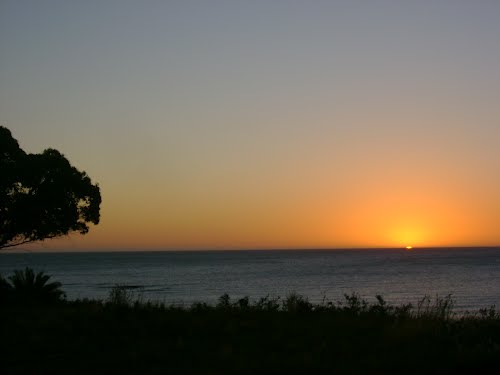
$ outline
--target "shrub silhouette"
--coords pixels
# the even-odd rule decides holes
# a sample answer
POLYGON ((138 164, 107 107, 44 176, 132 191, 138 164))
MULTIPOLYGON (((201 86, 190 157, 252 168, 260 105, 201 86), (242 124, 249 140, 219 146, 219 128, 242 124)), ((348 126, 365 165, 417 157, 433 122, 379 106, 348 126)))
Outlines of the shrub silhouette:
POLYGON ((65 293, 61 290, 62 283, 58 282, 47 282, 50 280, 51 276, 41 272, 35 273, 33 269, 29 268, 25 268, 24 270, 15 270, 13 275, 8 277, 11 284, 5 283, 3 287, 6 291, 7 299, 11 300, 18 303, 49 303, 61 301, 66 297, 65 293))
POLYGON ((432 302, 430 297, 426 295, 418 302, 417 307, 416 316, 420 318, 442 320, 450 320, 454 315, 453 310, 454 302, 450 293, 444 297, 439 297, 437 294, 433 303, 432 302))
MULTIPOLYGON (((357 293, 354 292, 350 295, 345 293, 344 295, 345 303, 339 302, 339 305, 342 306, 342 311, 350 313, 357 315, 364 313, 369 310, 369 303, 365 300, 357 293)), ((380 303, 380 299, 378 302, 380 303)))
POLYGON ((286 298, 283 302, 283 311, 292 312, 309 312, 313 310, 313 305, 309 302, 307 298, 295 292, 291 292, 286 298))
POLYGON ((216 306, 216 308, 221 309, 226 309, 226 310, 231 308, 231 301, 230 296, 226 293, 219 297, 218 302, 216 306))
POLYGON ((133 304, 134 296, 132 292, 130 292, 128 287, 124 285, 116 284, 110 291, 108 296, 107 303, 114 306, 130 306, 133 304))
POLYGON ((280 297, 271 297, 268 295, 264 297, 262 297, 256 302, 255 306, 254 306, 256 310, 271 311, 279 311, 280 307, 280 297))

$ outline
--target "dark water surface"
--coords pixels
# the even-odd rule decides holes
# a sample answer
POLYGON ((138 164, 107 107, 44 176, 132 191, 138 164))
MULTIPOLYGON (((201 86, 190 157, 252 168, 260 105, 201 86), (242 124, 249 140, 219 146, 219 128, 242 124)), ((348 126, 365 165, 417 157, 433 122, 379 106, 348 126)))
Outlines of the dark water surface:
POLYGON ((28 266, 51 274, 55 280, 61 281, 69 299, 84 298, 106 298, 111 288, 116 284, 129 285, 136 295, 148 300, 189 304, 195 301, 215 302, 220 295, 227 293, 234 298, 248 296, 253 299, 265 296, 284 296, 293 291, 305 295, 313 302, 320 302, 324 296, 333 301, 340 299, 344 293, 358 292, 362 296, 371 300, 377 294, 383 295, 389 302, 397 304, 417 301, 425 295, 431 296, 452 294, 457 311, 472 310, 493 305, 500 307, 500 248, 459 248, 455 249, 417 249, 410 251, 394 249, 341 250, 247 251, 153 252, 59 253, 0 253, 0 274, 6 276, 14 270, 28 266))

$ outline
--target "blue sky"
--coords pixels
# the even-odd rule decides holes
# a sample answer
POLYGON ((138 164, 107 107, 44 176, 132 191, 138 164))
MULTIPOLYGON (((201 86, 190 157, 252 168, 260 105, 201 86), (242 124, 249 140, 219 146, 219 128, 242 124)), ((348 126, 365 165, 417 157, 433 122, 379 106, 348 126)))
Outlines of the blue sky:
POLYGON ((500 243, 500 161, 497 150, 500 139, 500 43, 500 2, 485 1, 2 1, 0 8, 0 123, 10 128, 25 150, 36 153, 48 147, 57 148, 101 185, 103 194, 102 223, 83 239, 75 237, 46 245, 79 248, 129 247, 178 248, 207 248, 401 245, 407 242, 431 245, 500 243))

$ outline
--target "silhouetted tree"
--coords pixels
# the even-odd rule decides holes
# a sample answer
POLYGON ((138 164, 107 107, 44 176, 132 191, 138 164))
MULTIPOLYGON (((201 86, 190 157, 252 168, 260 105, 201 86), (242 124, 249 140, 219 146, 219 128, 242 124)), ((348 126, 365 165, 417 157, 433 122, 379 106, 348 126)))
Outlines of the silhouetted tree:
POLYGON ((48 149, 39 154, 27 154, 20 147, 7 128, 0 126, 0 249, 40 240, 62 236, 74 231, 85 235, 89 230, 88 223, 98 224, 100 216, 100 208, 101 198, 98 184, 93 185, 90 179, 85 172, 81 172, 71 165, 64 155, 53 149, 48 149))

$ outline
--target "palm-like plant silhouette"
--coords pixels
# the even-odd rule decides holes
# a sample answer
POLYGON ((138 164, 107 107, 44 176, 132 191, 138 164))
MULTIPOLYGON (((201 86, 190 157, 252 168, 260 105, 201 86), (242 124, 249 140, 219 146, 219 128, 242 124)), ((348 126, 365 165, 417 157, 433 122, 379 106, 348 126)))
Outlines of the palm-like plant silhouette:
POLYGON ((0 302, 2 302, 6 300, 12 289, 12 286, 8 283, 9 282, 5 279, 0 275, 0 302))
POLYGON ((16 300, 26 302, 50 302, 59 301, 65 297, 65 293, 60 289, 62 285, 60 282, 48 282, 51 277, 50 275, 46 275, 43 271, 36 273, 32 269, 27 267, 23 270, 15 270, 13 275, 8 277, 11 283, 11 295, 16 300))

